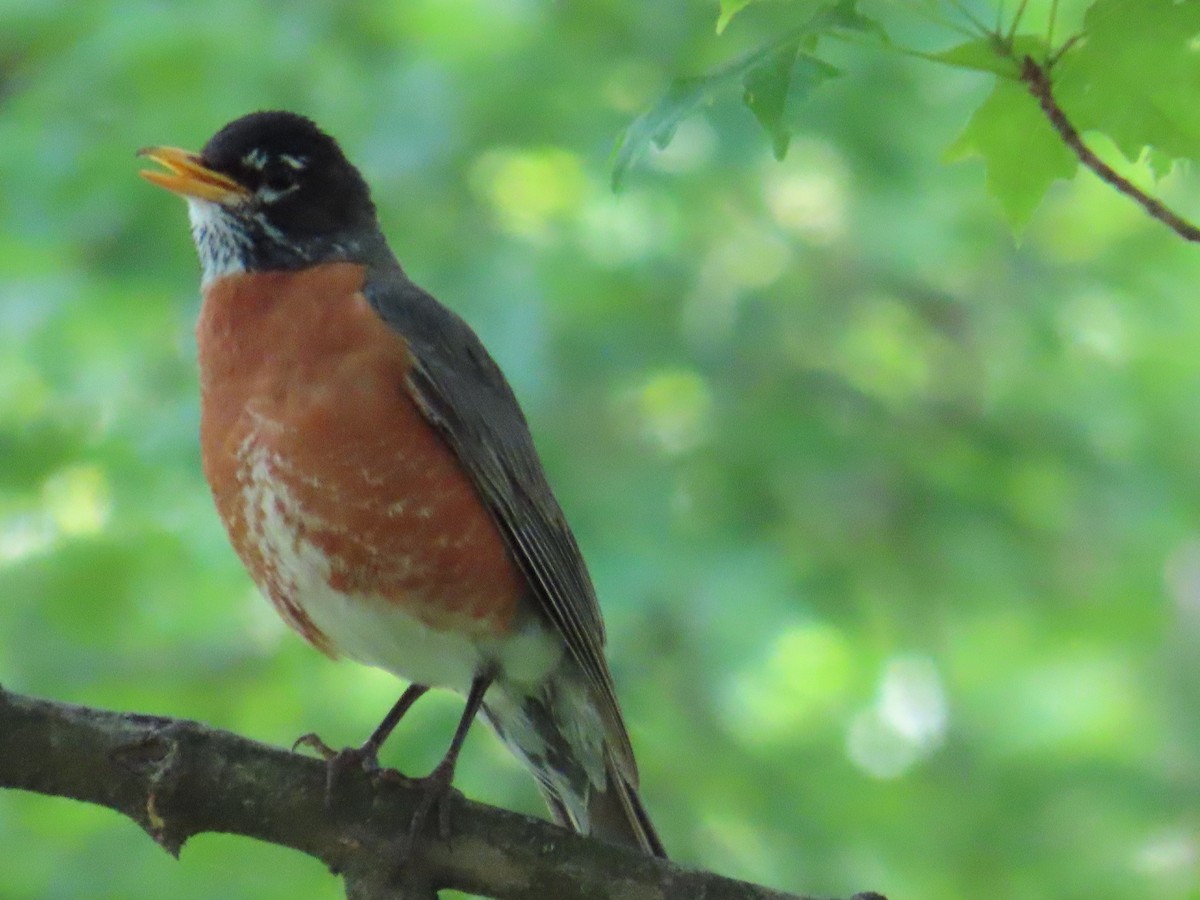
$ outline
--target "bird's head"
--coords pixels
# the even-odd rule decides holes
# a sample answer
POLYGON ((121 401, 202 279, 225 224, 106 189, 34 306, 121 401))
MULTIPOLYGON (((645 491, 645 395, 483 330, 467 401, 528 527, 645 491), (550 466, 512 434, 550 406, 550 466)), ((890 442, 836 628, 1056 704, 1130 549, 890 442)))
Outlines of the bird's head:
POLYGON ((235 272, 293 269, 321 262, 346 261, 369 263, 384 246, 368 188, 360 173, 346 158, 336 141, 305 117, 288 112, 272 111, 249 114, 222 127, 198 153, 161 146, 138 151, 164 168, 141 173, 148 180, 187 199, 194 238, 206 281, 235 272))

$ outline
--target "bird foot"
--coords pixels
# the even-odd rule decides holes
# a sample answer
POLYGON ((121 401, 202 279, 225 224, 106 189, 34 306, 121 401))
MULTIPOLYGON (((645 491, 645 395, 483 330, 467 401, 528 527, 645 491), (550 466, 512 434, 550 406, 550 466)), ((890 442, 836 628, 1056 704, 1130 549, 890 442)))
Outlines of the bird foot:
POLYGON ((325 805, 331 809, 338 786, 347 774, 355 770, 365 772, 374 784, 384 780, 407 781, 397 770, 382 767, 378 761, 378 748, 369 741, 359 747, 349 747, 335 751, 314 733, 307 733, 296 740, 292 748, 294 752, 301 745, 314 751, 326 762, 325 805))
POLYGON ((408 847, 414 846, 432 812, 436 813, 437 833, 441 840, 448 842, 451 836, 450 817, 450 803, 451 795, 456 792, 452 786, 454 771, 454 761, 444 759, 425 777, 413 780, 422 792, 422 797, 413 815, 408 836, 408 847))

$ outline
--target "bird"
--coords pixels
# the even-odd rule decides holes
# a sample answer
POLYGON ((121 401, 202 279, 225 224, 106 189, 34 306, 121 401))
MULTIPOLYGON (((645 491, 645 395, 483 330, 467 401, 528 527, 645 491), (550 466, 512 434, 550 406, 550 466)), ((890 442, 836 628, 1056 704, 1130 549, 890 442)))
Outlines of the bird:
POLYGON ((479 714, 532 774, 557 823, 662 858, 666 852, 641 799, 635 758, 605 655, 605 631, 596 594, 580 549, 543 470, 526 418, 505 376, 468 323, 408 278, 384 236, 368 185, 334 138, 300 113, 273 110, 249 113, 220 128, 197 153, 158 145, 137 152, 160 167, 140 172, 149 182, 185 198, 201 272, 201 308, 196 327, 201 396, 200 439, 203 470, 230 541, 253 580, 286 623, 318 651, 389 671, 410 684, 364 744, 335 754, 311 734, 304 739, 334 762, 379 773, 378 750, 410 707, 432 687, 465 694, 464 710, 443 758, 426 777, 424 812, 444 803, 468 729, 479 714))

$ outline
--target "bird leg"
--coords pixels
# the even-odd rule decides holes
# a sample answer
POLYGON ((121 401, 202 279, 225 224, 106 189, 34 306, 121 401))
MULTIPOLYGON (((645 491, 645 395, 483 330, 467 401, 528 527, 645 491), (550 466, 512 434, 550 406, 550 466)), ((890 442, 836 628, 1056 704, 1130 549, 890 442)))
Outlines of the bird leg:
POLYGON ((447 751, 441 760, 427 776, 417 780, 425 792, 414 814, 409 833, 409 847, 413 845, 430 812, 437 807, 438 833, 442 840, 449 840, 450 833, 449 808, 448 801, 458 758, 471 725, 482 705, 484 697, 495 677, 490 671, 474 677, 464 709, 447 751))
POLYGON ((401 719, 424 693, 429 689, 427 685, 412 684, 405 691, 365 742, 359 747, 348 747, 336 752, 314 733, 308 733, 297 739, 292 749, 302 746, 312 749, 326 761, 326 776, 325 797, 326 807, 331 806, 336 784, 348 770, 358 768, 373 777, 381 777, 389 772, 380 767, 378 760, 379 750, 401 719))

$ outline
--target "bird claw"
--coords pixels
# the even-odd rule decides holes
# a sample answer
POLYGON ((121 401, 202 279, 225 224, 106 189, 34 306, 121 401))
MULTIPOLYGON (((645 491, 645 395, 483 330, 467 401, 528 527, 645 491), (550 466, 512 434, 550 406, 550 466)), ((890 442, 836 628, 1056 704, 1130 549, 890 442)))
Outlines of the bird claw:
POLYGON ((422 798, 413 815, 408 836, 408 848, 414 846, 432 812, 436 810, 437 834, 442 841, 449 842, 451 836, 450 801, 453 791, 452 782, 455 766, 439 764, 430 774, 416 781, 422 792, 422 798))
POLYGON ((338 785, 347 773, 356 769, 362 771, 375 783, 385 779, 403 782, 407 780, 402 774, 392 769, 383 768, 378 761, 378 748, 369 742, 359 747, 349 747, 335 751, 313 732, 300 736, 293 745, 293 751, 302 746, 312 749, 326 762, 326 773, 324 799, 326 808, 332 808, 338 785))
POLYGON ((291 747, 291 752, 296 752, 298 748, 305 747, 314 751, 323 759, 328 762, 337 755, 337 751, 334 750, 327 744, 314 732, 310 732, 302 735, 294 741, 291 747))

